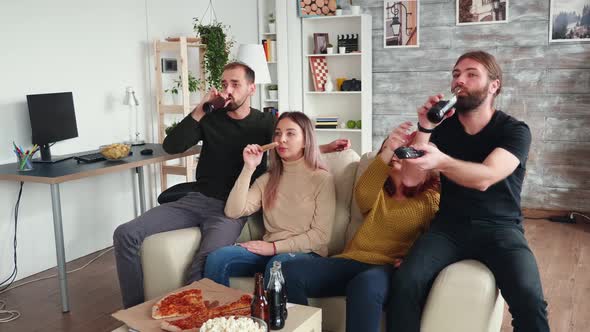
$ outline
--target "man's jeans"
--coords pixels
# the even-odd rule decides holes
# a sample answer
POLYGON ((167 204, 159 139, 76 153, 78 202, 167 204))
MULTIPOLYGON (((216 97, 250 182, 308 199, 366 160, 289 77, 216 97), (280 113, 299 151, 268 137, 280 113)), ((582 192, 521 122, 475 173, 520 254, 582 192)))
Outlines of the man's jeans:
POLYGON ((189 193, 181 199, 155 207, 137 218, 118 227, 115 231, 113 237, 114 247, 117 269, 124 307, 127 308, 144 302, 143 279, 140 252, 141 246, 145 238, 151 235, 163 232, 199 226, 201 234, 200 246, 195 255, 192 263, 187 272, 186 280, 187 284, 202 278, 202 271, 207 255, 214 250, 227 245, 233 244, 239 236, 247 218, 232 219, 225 216, 224 211, 225 202, 220 200, 208 197, 200 193, 189 193))
POLYGON ((404 332, 419 332, 423 306, 435 278, 442 269, 451 264, 464 259, 477 259, 488 267, 494 275, 498 287, 507 303, 513 318, 512 324, 516 332, 549 331, 546 309, 547 304, 544 299, 538 268, 533 254, 529 248, 521 224, 514 220, 487 220, 437 216, 433 222, 430 230, 417 240, 393 278, 389 309, 389 315, 394 323, 387 331, 404 332))

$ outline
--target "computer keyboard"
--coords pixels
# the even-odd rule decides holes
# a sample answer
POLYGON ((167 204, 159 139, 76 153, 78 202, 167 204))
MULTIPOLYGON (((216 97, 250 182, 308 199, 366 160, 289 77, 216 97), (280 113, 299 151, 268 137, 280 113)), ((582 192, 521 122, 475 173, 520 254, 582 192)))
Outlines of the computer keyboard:
POLYGON ((92 163, 95 162, 106 160, 106 159, 101 153, 97 152, 95 153, 91 153, 74 157, 78 162, 92 163))

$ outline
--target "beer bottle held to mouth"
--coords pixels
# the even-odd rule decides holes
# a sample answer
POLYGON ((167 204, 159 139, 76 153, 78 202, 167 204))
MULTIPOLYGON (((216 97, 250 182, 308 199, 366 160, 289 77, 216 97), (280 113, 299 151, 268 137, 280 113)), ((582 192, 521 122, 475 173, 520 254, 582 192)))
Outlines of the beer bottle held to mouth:
POLYGON ((226 101, 226 100, 223 96, 219 95, 218 95, 214 100, 205 102, 203 105, 203 110, 205 113, 209 113, 215 110, 218 110, 224 108, 226 101))
POLYGON ((457 102, 457 96, 461 89, 457 88, 453 93, 452 97, 448 100, 441 100, 428 110, 427 117, 430 122, 434 124, 437 124, 441 122, 445 116, 457 102))

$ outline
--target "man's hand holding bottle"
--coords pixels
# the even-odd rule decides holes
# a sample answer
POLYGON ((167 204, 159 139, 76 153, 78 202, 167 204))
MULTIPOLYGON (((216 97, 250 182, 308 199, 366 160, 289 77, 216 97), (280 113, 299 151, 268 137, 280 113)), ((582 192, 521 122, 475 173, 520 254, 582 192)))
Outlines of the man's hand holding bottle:
POLYGON ((201 118, 206 114, 211 111, 223 108, 229 103, 227 96, 223 93, 212 87, 206 94, 199 104, 192 111, 191 115, 196 121, 200 121, 201 118))

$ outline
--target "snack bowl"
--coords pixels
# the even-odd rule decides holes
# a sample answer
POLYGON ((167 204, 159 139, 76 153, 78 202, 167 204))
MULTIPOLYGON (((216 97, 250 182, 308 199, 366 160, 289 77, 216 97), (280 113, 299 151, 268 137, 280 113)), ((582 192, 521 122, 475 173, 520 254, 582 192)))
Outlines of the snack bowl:
POLYGON ((225 331, 229 332, 238 331, 266 332, 268 330, 266 322, 261 319, 255 317, 249 316, 231 315, 233 316, 224 316, 210 319, 202 325, 199 331, 202 332, 208 332, 225 331))
POLYGON ((100 147, 100 152, 107 160, 114 161, 120 160, 125 158, 129 156, 131 149, 131 145, 128 144, 118 143, 108 145, 100 147))

